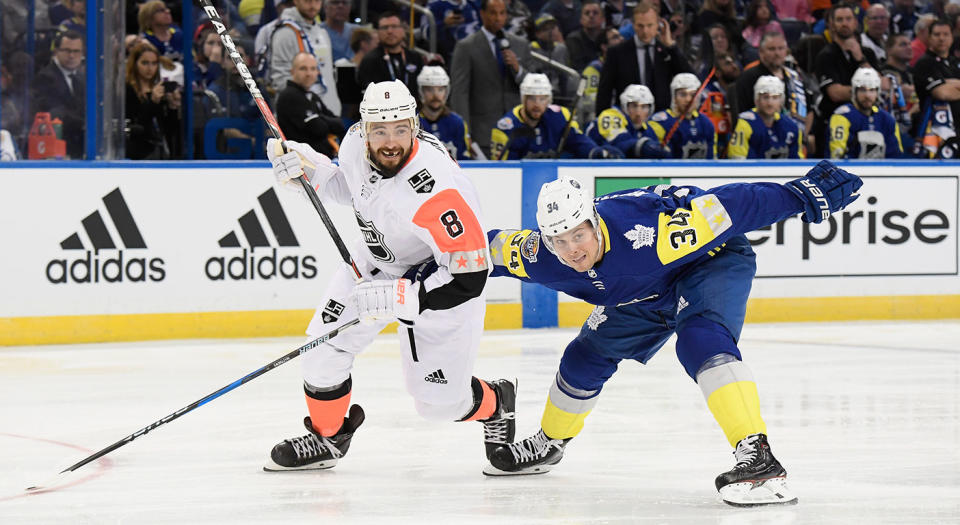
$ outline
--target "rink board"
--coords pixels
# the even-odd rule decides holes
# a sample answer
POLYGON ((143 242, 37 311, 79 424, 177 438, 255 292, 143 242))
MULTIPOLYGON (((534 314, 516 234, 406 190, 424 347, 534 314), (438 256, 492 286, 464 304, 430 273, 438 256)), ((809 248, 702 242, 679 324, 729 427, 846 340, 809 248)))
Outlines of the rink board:
MULTIPOLYGON (((343 265, 312 205, 295 193, 274 189, 268 168, 262 163, 22 163, 0 167, 0 238, 5 254, 0 259, 0 345, 171 338, 290 335, 301 333, 329 276, 343 265)), ((876 163, 850 167, 866 180, 861 199, 829 223, 808 226, 795 219, 748 235, 758 253, 758 272, 747 317, 753 321, 822 320, 960 317, 960 281, 958 277, 958 166, 930 163, 876 163)), ((531 227, 538 185, 560 174, 577 177, 587 189, 599 191, 657 183, 710 187, 731 182, 761 181, 782 182, 803 174, 812 163, 597 163, 538 161, 464 164, 479 193, 486 227, 531 227)), ((487 328, 579 325, 591 308, 571 298, 510 279, 489 280, 487 328)), ((350 248, 361 238, 353 211, 331 203, 327 209, 350 248)))

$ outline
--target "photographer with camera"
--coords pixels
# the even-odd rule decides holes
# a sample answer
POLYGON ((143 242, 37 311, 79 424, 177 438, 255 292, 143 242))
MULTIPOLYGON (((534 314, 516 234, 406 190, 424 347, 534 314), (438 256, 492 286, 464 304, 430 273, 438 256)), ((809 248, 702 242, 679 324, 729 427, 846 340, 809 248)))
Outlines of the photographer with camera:
POLYGON ((171 159, 171 147, 175 138, 179 136, 181 95, 177 83, 173 81, 161 82, 159 68, 159 53, 153 45, 148 43, 140 43, 132 49, 127 59, 125 81, 126 86, 125 109, 127 122, 126 139, 126 156, 131 159, 171 159))

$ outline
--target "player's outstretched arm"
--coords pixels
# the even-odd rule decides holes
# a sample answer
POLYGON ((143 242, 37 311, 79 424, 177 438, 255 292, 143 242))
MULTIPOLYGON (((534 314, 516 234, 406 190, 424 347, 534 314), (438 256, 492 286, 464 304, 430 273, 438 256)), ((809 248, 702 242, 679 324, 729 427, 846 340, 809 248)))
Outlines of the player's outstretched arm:
POLYGON ((813 223, 819 223, 829 218, 831 214, 841 210, 856 200, 860 196, 857 192, 862 185, 862 180, 857 176, 837 167, 831 162, 827 160, 822 160, 807 173, 804 177, 788 182, 785 186, 795 194, 803 204, 804 212, 801 217, 804 222, 813 223))
POLYGON ((270 137, 267 144, 267 155, 273 166, 273 171, 279 187, 289 189, 306 196, 304 188, 297 179, 301 176, 305 176, 310 185, 314 187, 319 196, 332 195, 335 200, 342 204, 350 204, 349 193, 328 186, 332 179, 340 172, 339 167, 334 164, 327 156, 315 151, 310 145, 293 141, 282 141, 270 137), (283 153, 285 147, 287 152, 283 153))

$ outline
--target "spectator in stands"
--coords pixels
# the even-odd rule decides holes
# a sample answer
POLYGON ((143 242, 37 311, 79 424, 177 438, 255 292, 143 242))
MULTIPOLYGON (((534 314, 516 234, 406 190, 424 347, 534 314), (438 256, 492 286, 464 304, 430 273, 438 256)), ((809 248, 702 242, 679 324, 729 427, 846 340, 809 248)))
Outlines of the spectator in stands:
POLYGON ((14 92, 14 80, 5 62, 0 67, 0 128, 7 130, 11 130, 13 135, 20 135, 24 125, 22 114, 23 109, 22 92, 18 94, 14 92))
POLYGON ((322 0, 293 0, 294 6, 283 11, 280 15, 277 29, 273 32, 270 47, 270 86, 278 92, 286 87, 286 81, 290 78, 294 56, 302 52, 307 52, 316 57, 319 74, 317 83, 310 89, 323 100, 324 105, 333 113, 339 115, 342 107, 337 93, 333 67, 332 49, 329 35, 318 21, 317 17, 322 6, 322 0))
POLYGON ((781 20, 795 20, 809 24, 814 22, 815 18, 811 14, 810 4, 809 0, 772 0, 777 16, 781 20))
POLYGON ((327 31, 332 47, 332 54, 334 62, 342 58, 350 59, 354 56, 349 44, 352 33, 359 25, 348 22, 350 16, 351 0, 325 0, 324 5, 325 18, 322 26, 327 31))
POLYGON ((868 159, 901 158, 903 150, 899 129, 893 116, 889 113, 877 107, 881 82, 878 72, 872 68, 859 68, 854 74, 851 81, 852 91, 852 100, 836 109, 830 119, 828 135, 830 159, 868 159))
MULTIPOLYGON (((634 3, 627 4, 624 0, 606 0, 601 3, 603 11, 605 26, 620 28, 621 27, 629 27, 631 18, 632 10, 634 3)), ((583 24, 582 15, 581 17, 581 25, 583 24)))
POLYGON ((949 54, 953 41, 953 37, 950 25, 946 20, 938 20, 929 26, 929 48, 917 63, 913 70, 921 107, 925 109, 929 105, 935 105, 939 102, 941 106, 949 107, 949 112, 941 110, 943 115, 951 115, 954 125, 950 127, 956 130, 956 123, 960 116, 960 59, 949 54))
MULTIPOLYGON (((480 25, 478 13, 473 2, 466 0, 430 0, 427 6, 434 15, 437 26, 437 52, 447 59, 451 57, 456 43, 477 31, 480 25)), ((425 19, 422 22, 422 37, 427 40, 429 28, 425 19)), ((417 90, 411 89, 411 93, 417 94, 417 90)))
POLYGON ((379 41, 379 46, 368 54, 359 65, 358 77, 361 88, 365 90, 369 83, 398 80, 404 83, 412 94, 419 92, 416 79, 424 64, 423 57, 418 53, 405 49, 404 44, 405 27, 398 14, 388 11, 380 14, 377 22, 379 41))
POLYGON ((345 131, 341 120, 327 109, 320 98, 310 89, 316 82, 319 74, 316 61, 310 53, 299 53, 294 59, 290 78, 287 82, 287 86, 278 94, 276 106, 278 123, 289 140, 309 144, 317 151, 331 157, 336 156, 339 142, 345 131))
POLYGON ((871 49, 880 61, 886 61, 885 44, 890 24, 890 16, 886 7, 882 4, 872 4, 867 10, 866 15, 865 31, 860 36, 861 47, 871 49))
POLYGON ((335 62, 337 70, 337 90, 342 106, 341 116, 348 124, 359 120, 359 105, 362 99, 363 90, 359 83, 358 74, 359 66, 364 58, 378 47, 379 41, 377 32, 366 27, 358 27, 352 32, 350 46, 353 56, 350 60, 342 58, 335 62))
POLYGON ((74 14, 70 7, 71 0, 51 0, 47 6, 48 18, 51 26, 56 27, 68 19, 74 16, 74 14))
POLYGON ((458 160, 470 160, 473 156, 470 135, 462 117, 450 110, 446 103, 449 93, 449 77, 444 69, 439 66, 425 66, 418 76, 419 96, 421 101, 419 115, 421 128, 436 136, 444 145, 452 157, 458 160))
POLYGON ((758 48, 763 35, 768 32, 783 32, 781 25, 774 18, 767 0, 751 0, 747 10, 747 15, 741 35, 746 44, 754 48, 758 48))
POLYGON ((598 114, 611 105, 614 99, 630 84, 642 84, 648 87, 654 95, 656 109, 669 107, 671 103, 670 80, 679 72, 692 72, 691 68, 673 41, 668 23, 659 17, 657 12, 650 4, 640 3, 634 8, 633 17, 634 37, 608 49, 606 62, 601 75, 597 93, 596 112, 598 114))
POLYGON ((755 101, 752 109, 740 113, 735 130, 730 139, 728 154, 729 159, 791 159, 804 158, 802 131, 793 119, 782 116, 781 112, 784 101, 784 87, 781 79, 769 74, 758 78, 751 90, 755 95, 755 101))
POLYGON ((527 158, 553 158, 565 153, 577 158, 623 158, 621 151, 609 145, 600 146, 581 133, 575 121, 568 126, 571 116, 568 108, 552 105, 552 89, 546 75, 531 72, 524 79, 520 87, 522 103, 503 115, 491 133, 491 158, 499 160, 513 160, 527 158))
POLYGON ((454 51, 451 67, 451 108, 465 119, 474 139, 484 151, 489 151, 491 131, 498 119, 520 102, 519 86, 531 66, 528 42, 524 39, 502 31, 506 20, 506 8, 504 0, 482 0, 481 9, 482 29, 459 42, 454 51))
POLYGON ((66 0, 65 4, 69 7, 71 14, 69 17, 61 21, 57 26, 58 32, 75 31, 81 34, 85 34, 86 28, 86 22, 85 18, 86 12, 85 0, 66 0))
POLYGON ((910 63, 912 68, 927 50, 929 31, 930 26, 936 19, 935 15, 927 14, 919 17, 912 31, 914 37, 911 43, 912 55, 910 63))
POLYGON ((783 34, 778 32, 770 32, 763 36, 758 51, 759 58, 757 62, 747 66, 737 81, 733 96, 729 97, 732 113, 736 115, 753 107, 755 99, 753 89, 758 79, 762 76, 772 75, 784 82, 784 93, 790 93, 786 73, 784 69, 784 63, 788 53, 787 43, 783 34))
MULTIPOLYGON (((531 52, 536 52, 562 65, 570 65, 568 50, 555 18, 551 14, 544 13, 539 16, 535 22, 534 37, 531 41, 530 48, 531 52)), ((555 93, 559 98, 566 97, 577 88, 566 73, 558 69, 536 61, 531 67, 531 72, 544 73, 550 80, 555 93)))
POLYGON ((915 0, 893 0, 893 9, 890 21, 890 32, 906 34, 909 37, 915 37, 915 26, 918 21, 918 18, 915 12, 915 0))
POLYGON ((734 4, 734 0, 704 0, 697 17, 697 27, 702 31, 718 23, 723 25, 726 29, 728 34, 731 38, 731 44, 735 49, 739 49, 742 42, 741 31, 736 16, 734 4))
MULTIPOLYGON (((896 34, 889 37, 886 43, 886 61, 881 67, 880 73, 886 79, 892 76, 902 93, 903 103, 910 108, 907 113, 916 113, 919 108, 915 86, 912 73, 909 67, 909 62, 912 56, 909 39, 906 35, 896 34)), ((887 100, 893 114, 901 124, 909 128, 911 121, 910 116, 902 116, 904 112, 896 102, 887 100)), ((885 85, 884 91, 891 89, 894 85, 885 85)), ((904 136, 903 129, 901 135, 904 136)))
POLYGON ((203 29, 195 42, 194 55, 194 77, 195 87, 202 90, 213 84, 223 73, 222 61, 224 57, 222 41, 214 28, 203 29))
POLYGON ((84 151, 85 105, 85 74, 83 66, 84 54, 84 36, 71 30, 58 35, 54 41, 54 55, 50 63, 38 73, 33 83, 35 107, 36 111, 49 112, 52 118, 59 118, 63 123, 63 138, 66 142, 66 152, 71 159, 82 159, 84 151))
POLYGON ((827 129, 827 122, 837 107, 851 100, 851 90, 850 81, 855 71, 863 65, 868 65, 877 69, 879 65, 876 57, 871 50, 862 48, 856 35, 857 21, 852 8, 844 3, 831 8, 827 16, 832 42, 819 52, 813 69, 818 78, 822 96, 810 133, 815 149, 811 157, 820 158, 829 153, 825 141, 827 129))
POLYGON ((127 59, 125 81, 126 86, 125 105, 125 115, 127 120, 126 151, 127 157, 131 159, 165 159, 171 157, 171 149, 167 139, 167 135, 174 135, 179 127, 179 101, 160 80, 159 67, 159 54, 152 44, 145 43, 135 46, 127 59))
POLYGON ((581 4, 580 0, 549 0, 543 7, 541 12, 550 14, 557 19, 561 32, 565 37, 580 27, 581 9, 581 4))
POLYGON ((725 26, 718 23, 711 26, 707 29, 706 34, 702 39, 702 49, 700 53, 700 60, 696 63, 699 69, 699 77, 705 77, 710 69, 716 61, 716 56, 721 54, 730 55, 739 63, 741 62, 738 50, 733 48, 731 38, 725 26))
POLYGON ((176 61, 181 61, 183 57, 183 34, 181 30, 173 25, 171 11, 162 0, 151 0, 140 7, 137 17, 141 33, 158 51, 161 55, 176 61))
POLYGON ((600 39, 604 32, 605 20, 602 6, 598 0, 584 0, 581 8, 580 27, 566 36, 565 42, 570 55, 570 65, 577 71, 581 71, 591 62, 600 57, 600 39))

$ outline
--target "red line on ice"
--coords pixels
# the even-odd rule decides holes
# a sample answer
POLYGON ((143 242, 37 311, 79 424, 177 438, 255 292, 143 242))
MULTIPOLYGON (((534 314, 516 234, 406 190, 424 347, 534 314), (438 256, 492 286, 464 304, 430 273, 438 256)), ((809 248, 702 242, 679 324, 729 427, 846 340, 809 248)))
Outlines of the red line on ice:
MULTIPOLYGON (((91 480, 101 476, 109 469, 113 467, 113 461, 106 457, 101 457, 95 462, 99 468, 90 474, 62 485, 57 485, 33 491, 17 494, 10 496, 0 496, 0 502, 5 501, 52 492, 62 489, 71 487, 91 480)), ((70 448, 87 453, 95 452, 80 446, 64 442, 42 438, 0 432, 0 436, 3 436, 39 442, 47 443, 70 448)))

